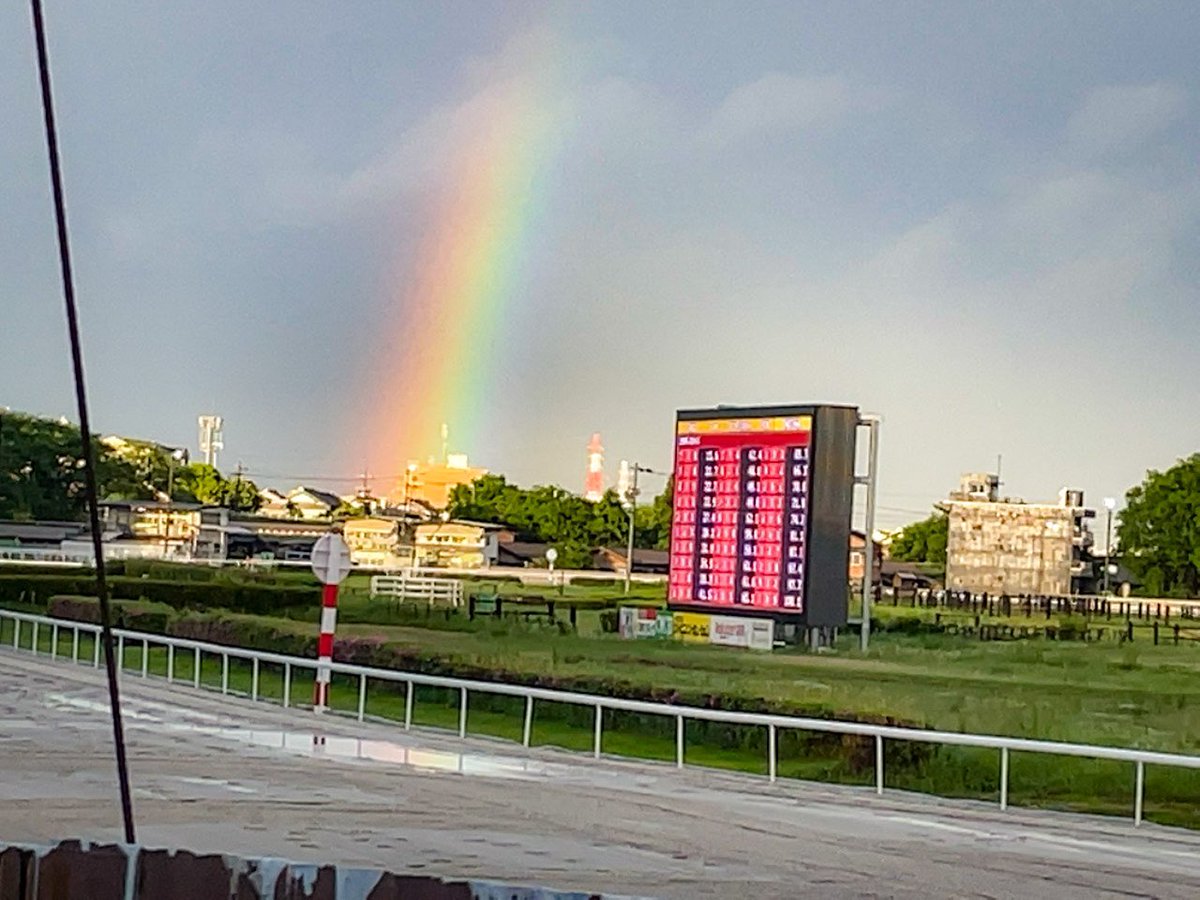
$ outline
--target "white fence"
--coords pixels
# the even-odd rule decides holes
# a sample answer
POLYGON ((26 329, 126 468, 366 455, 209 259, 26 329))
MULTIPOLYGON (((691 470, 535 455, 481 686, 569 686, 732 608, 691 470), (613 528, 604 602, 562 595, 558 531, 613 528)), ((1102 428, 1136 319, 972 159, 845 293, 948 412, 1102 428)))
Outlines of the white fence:
MULTIPOLYGON (((765 728, 768 739, 767 761, 769 781, 777 781, 778 731, 788 729, 868 737, 874 740, 875 793, 884 793, 884 741, 893 740, 998 750, 1000 809, 1008 808, 1010 753, 1023 752, 1128 762, 1134 766, 1133 818, 1136 826, 1142 823, 1146 765, 1200 769, 1200 757, 1144 750, 930 730, 821 719, 689 707, 553 690, 521 685, 485 682, 336 663, 329 664, 330 671, 358 679, 357 720, 364 721, 369 681, 401 683, 406 686, 404 730, 412 727, 415 687, 419 685, 459 691, 458 737, 466 738, 470 693, 521 697, 525 701, 522 745, 530 747, 535 702, 542 701, 594 708, 593 757, 601 758, 604 710, 618 710, 675 719, 675 765, 681 769, 685 763, 685 722, 707 721, 765 728)), ((159 635, 113 629, 118 666, 124 671, 125 649, 131 645, 140 647, 141 678, 149 677, 149 651, 153 648, 167 649, 166 681, 175 682, 175 658, 182 652, 193 654, 192 686, 200 688, 203 656, 221 658, 221 694, 230 693, 230 659, 247 661, 252 667, 250 699, 259 700, 260 667, 265 664, 283 667, 282 707, 290 708, 293 670, 317 670, 318 660, 159 635)), ((71 662, 101 666, 99 625, 0 610, 0 630, 6 621, 14 623, 11 643, 2 646, 39 653, 39 633, 50 632, 48 657, 58 658, 63 633, 71 634, 71 662), (93 635, 91 659, 80 659, 80 635, 93 635)))
POLYGON ((373 575, 370 584, 370 592, 372 596, 390 596, 402 601, 413 601, 460 607, 463 603, 463 583, 457 579, 437 578, 404 573, 397 575, 373 575))
POLYGON ((94 562, 94 555, 90 553, 65 552, 57 549, 0 547, 0 564, 31 564, 73 566, 91 566, 94 562))

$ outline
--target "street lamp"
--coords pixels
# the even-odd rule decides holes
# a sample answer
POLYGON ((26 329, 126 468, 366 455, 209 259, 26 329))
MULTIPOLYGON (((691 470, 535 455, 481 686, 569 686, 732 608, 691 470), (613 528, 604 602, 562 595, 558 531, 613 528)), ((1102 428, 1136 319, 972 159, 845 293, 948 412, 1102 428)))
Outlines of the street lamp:
POLYGON ((669 474, 641 466, 635 462, 629 467, 630 475, 630 483, 624 495, 627 504, 629 521, 628 530, 628 552, 625 570, 624 593, 629 595, 631 588, 631 578, 633 567, 634 544, 635 534, 635 519, 637 499, 640 494, 638 486, 638 474, 668 475, 669 474))
POLYGON ((630 484, 625 493, 625 498, 627 502, 629 523, 628 524, 628 542, 624 584, 624 594, 629 595, 631 588, 631 577, 632 573, 635 536, 635 518, 637 498, 640 492, 638 488, 638 473, 643 469, 635 462, 630 468, 630 484))
POLYGON ((1110 575, 1111 569, 1110 562, 1112 547, 1112 520, 1117 500, 1112 497, 1106 497, 1103 502, 1106 509, 1106 536, 1103 587, 1103 593, 1108 594, 1110 590, 1110 575))
POLYGON ((170 556, 170 541, 173 522, 173 485, 175 465, 180 462, 186 466, 190 459, 187 448, 175 448, 168 455, 168 472, 167 501, 163 545, 163 554, 164 560, 170 556))

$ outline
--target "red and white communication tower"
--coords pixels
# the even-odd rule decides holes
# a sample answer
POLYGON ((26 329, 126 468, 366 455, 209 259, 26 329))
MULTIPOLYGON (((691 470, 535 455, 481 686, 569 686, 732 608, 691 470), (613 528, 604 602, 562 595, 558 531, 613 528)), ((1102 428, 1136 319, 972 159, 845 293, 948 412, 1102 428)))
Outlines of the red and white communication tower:
POLYGON ((584 499, 595 502, 601 500, 604 494, 604 449, 602 445, 600 433, 593 433, 587 448, 588 454, 588 462, 585 482, 584 499))

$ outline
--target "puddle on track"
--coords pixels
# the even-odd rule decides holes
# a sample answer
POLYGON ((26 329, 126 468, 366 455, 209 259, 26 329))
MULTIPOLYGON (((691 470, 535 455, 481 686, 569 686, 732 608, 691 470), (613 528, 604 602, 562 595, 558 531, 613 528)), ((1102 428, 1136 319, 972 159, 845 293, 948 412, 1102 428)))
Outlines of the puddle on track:
MULTIPOLYGON (((571 768, 528 759, 478 752, 459 752, 440 750, 387 740, 336 735, 319 728, 292 730, 227 727, 217 724, 219 717, 158 703, 127 701, 123 704, 123 718, 128 726, 151 731, 198 735, 310 757, 387 764, 434 772, 447 772, 478 776, 524 779, 540 779, 567 774, 571 768)), ((108 703, 55 692, 47 696, 46 705, 56 709, 73 709, 108 715, 108 703)))

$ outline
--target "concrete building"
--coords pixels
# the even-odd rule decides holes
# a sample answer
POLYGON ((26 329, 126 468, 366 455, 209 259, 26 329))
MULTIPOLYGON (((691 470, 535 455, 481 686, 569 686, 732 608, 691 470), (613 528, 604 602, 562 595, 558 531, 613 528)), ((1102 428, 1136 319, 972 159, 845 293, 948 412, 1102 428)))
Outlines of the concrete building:
MULTIPOLYGON (((145 545, 145 552, 131 553, 135 556, 183 557, 190 556, 194 550, 201 522, 201 504, 152 500, 101 501, 99 510, 102 533, 106 544, 123 540, 130 549, 135 541, 145 545)), ((79 546, 90 550, 89 538, 81 538, 79 546)))
MULTIPOLYGON (((848 569, 849 584, 852 591, 861 591, 865 572, 865 559, 866 536, 862 531, 852 530, 850 537, 850 549, 848 569)), ((882 565, 884 556, 882 545, 876 541, 872 541, 874 555, 873 560, 873 583, 878 584, 881 578, 882 565)))
POLYGON ((415 530, 414 546, 415 564, 420 567, 459 568, 483 568, 495 565, 498 559, 498 547, 501 541, 513 539, 511 532, 499 525, 461 520, 453 520, 418 525, 415 530))
POLYGON ((389 501, 405 509, 414 504, 424 504, 437 509, 444 509, 448 504, 451 491, 457 486, 470 484, 487 473, 487 469, 470 466, 466 454, 449 454, 444 463, 431 462, 427 464, 412 462, 408 464, 405 476, 395 495, 389 496, 389 501))
POLYGON ((387 568, 403 568, 413 564, 413 545, 406 538, 410 531, 405 526, 405 519, 398 517, 372 516, 348 519, 343 524, 343 537, 349 548, 352 561, 359 565, 387 568))
POLYGON ((999 477, 990 473, 964 475, 958 488, 943 505, 948 517, 946 588, 952 591, 1016 595, 1022 594, 1063 595, 1080 592, 1092 579, 1092 535, 1086 521, 1096 514, 1084 506, 1082 491, 1063 490, 1057 503, 1032 503, 999 497, 999 477))

